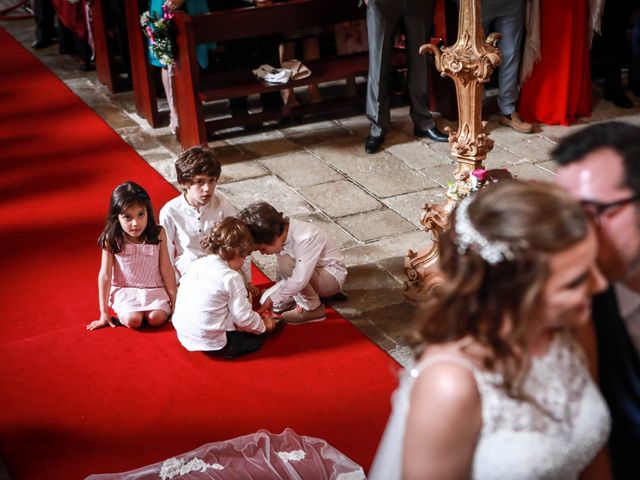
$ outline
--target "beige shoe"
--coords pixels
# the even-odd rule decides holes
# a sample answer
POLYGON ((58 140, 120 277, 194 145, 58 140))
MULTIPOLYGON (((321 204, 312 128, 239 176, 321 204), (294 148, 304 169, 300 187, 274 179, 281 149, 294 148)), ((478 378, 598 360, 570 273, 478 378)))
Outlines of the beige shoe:
POLYGON ((529 123, 523 121, 517 112, 513 112, 510 118, 506 116, 502 115, 499 122, 503 125, 508 126, 518 132, 528 134, 533 132, 533 125, 529 123))
POLYGON ((281 317, 284 322, 291 324, 298 324, 314 322, 324 320, 326 319, 326 313, 324 305, 322 304, 314 310, 306 310, 298 305, 293 309, 282 313, 281 317))

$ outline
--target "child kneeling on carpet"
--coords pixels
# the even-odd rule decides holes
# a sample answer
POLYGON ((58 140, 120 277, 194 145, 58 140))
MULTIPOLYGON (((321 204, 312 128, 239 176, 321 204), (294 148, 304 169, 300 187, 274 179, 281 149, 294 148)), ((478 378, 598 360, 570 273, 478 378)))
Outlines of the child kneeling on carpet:
POLYGON ((264 254, 276 254, 278 266, 278 283, 267 292, 268 298, 263 300, 260 312, 267 311, 281 312, 282 321, 295 324, 324 320, 326 316, 325 308, 319 297, 329 297, 340 293, 346 279, 347 271, 342 254, 336 243, 322 230, 311 223, 285 217, 267 202, 255 202, 239 212, 239 217, 245 222, 251 231, 254 243, 254 248, 264 254))
MULTIPOLYGON (((170 255, 178 282, 194 261, 207 255, 199 242, 218 221, 237 214, 237 210, 219 194, 214 189, 221 173, 221 165, 212 152, 199 146, 184 151, 175 162, 177 179, 183 190, 181 194, 164 205, 160 212, 160 223, 166 230, 170 255)), ((250 259, 247 259, 241 271, 250 293, 258 294, 251 284, 251 272, 250 259)))
POLYGON ((150 198, 143 188, 132 182, 127 182, 118 186, 112 193, 107 218, 103 232, 99 237, 98 243, 102 249, 102 260, 98 278, 99 294, 100 318, 86 326, 88 330, 94 330, 108 325, 114 327, 119 323, 130 328, 139 328, 145 320, 150 326, 160 326, 166 322, 175 304, 176 292, 176 282, 167 249, 167 239, 164 229, 156 224, 150 198), (117 315, 117 322, 109 315, 109 305, 117 315))
POLYGON ((242 221, 234 217, 227 217, 216 224, 214 228, 201 240, 201 246, 208 255, 193 262, 182 278, 178 293, 175 311, 172 320, 180 342, 189 351, 217 352, 223 350, 225 358, 233 358, 258 350, 261 346, 263 337, 259 334, 274 329, 274 321, 267 315, 262 316, 257 312, 253 311, 243 279, 239 272, 252 249, 252 240, 250 231, 242 221))

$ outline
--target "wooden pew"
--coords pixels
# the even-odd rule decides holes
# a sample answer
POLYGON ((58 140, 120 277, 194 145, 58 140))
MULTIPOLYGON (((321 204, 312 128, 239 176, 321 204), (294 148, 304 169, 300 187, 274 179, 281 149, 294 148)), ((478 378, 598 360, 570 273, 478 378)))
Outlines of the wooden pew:
MULTIPOLYGON (((291 107, 283 107, 279 112, 263 112, 211 120, 204 119, 203 103, 218 100, 243 96, 348 78, 366 74, 368 67, 367 52, 303 62, 311 69, 311 76, 302 80, 292 81, 284 85, 268 85, 255 78, 250 71, 230 72, 201 78, 195 55, 195 45, 200 43, 219 42, 259 36, 277 34, 302 29, 364 19, 364 10, 357 7, 357 2, 338 0, 289 0, 285 2, 265 4, 210 13, 191 17, 180 11, 175 16, 177 52, 174 79, 174 87, 179 125, 179 138, 183 149, 198 144, 206 144, 210 134, 216 131, 234 126, 252 124, 284 117, 348 107, 344 99, 316 104, 291 107)), ((394 59, 396 64, 404 64, 404 54, 398 53, 394 59)))
MULTIPOLYGON (((220 11, 192 18, 182 12, 176 12, 177 43, 179 51, 193 51, 196 43, 232 40, 253 36, 287 32, 315 26, 364 19, 365 10, 357 7, 356 0, 290 0, 270 4, 220 11)), ((200 72, 194 56, 178 56, 176 70, 180 72, 175 81, 174 89, 181 126, 180 135, 182 147, 205 143, 209 133, 236 125, 256 123, 284 116, 311 113, 315 110, 347 107, 354 101, 362 103, 362 98, 350 99, 316 105, 284 108, 281 113, 266 113, 222 119, 204 123, 202 102, 242 95, 246 92, 255 93, 284 88, 266 86, 246 72, 200 78, 200 72)), ((139 17, 147 8, 148 0, 125 0, 136 112, 154 128, 160 127, 160 116, 157 105, 155 71, 147 62, 147 43, 139 23, 139 17)), ((346 77, 345 68, 354 74, 365 74, 368 68, 365 52, 351 57, 304 61, 314 74, 310 78, 287 84, 286 88, 346 77)), ((445 0, 436 0, 435 33, 440 39, 455 38, 455 24, 457 12, 445 11, 445 0)), ((432 109, 455 115, 455 90, 448 88, 443 105, 443 89, 430 87, 432 109)), ((451 87, 449 79, 434 78, 437 74, 432 75, 430 84, 445 82, 445 87, 451 87)), ((403 55, 396 55, 393 60, 397 66, 404 63, 403 55)))
POLYGON ((154 68, 149 65, 147 58, 147 42, 140 25, 140 15, 148 9, 149 0, 125 0, 128 40, 130 53, 132 82, 136 109, 136 113, 147 121, 152 128, 160 127, 160 115, 158 111, 154 68))
POLYGON ((99 82, 103 83, 112 94, 126 90, 130 87, 127 82, 120 78, 115 57, 113 39, 110 39, 108 34, 107 15, 105 8, 104 0, 93 0, 91 4, 92 22, 91 26, 94 45, 96 70, 99 82))

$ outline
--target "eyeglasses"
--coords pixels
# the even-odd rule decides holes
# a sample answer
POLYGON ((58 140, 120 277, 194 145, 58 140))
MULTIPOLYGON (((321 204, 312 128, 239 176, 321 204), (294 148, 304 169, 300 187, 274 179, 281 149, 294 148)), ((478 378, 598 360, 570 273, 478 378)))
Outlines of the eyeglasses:
POLYGON ((622 199, 611 202, 605 203, 589 200, 584 200, 580 202, 581 205, 585 212, 594 218, 597 219, 607 212, 616 207, 618 207, 637 200, 640 200, 640 192, 627 198, 622 199))

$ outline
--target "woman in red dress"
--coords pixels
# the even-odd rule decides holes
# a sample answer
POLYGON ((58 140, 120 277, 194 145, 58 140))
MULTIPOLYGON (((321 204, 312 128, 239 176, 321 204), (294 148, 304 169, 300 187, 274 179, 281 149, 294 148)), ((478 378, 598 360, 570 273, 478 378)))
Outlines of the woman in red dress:
POLYGON ((589 48, 589 8, 587 0, 540 0, 541 59, 535 64, 531 75, 524 84, 520 93, 518 111, 526 122, 539 122, 550 125, 568 125, 576 121, 578 117, 590 116, 592 108, 592 93, 589 48))

